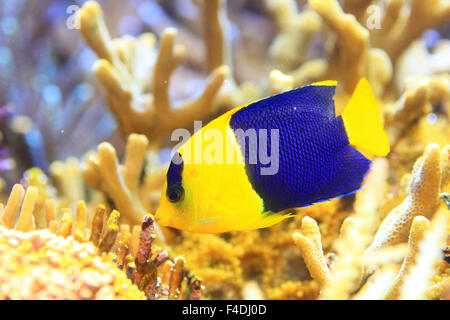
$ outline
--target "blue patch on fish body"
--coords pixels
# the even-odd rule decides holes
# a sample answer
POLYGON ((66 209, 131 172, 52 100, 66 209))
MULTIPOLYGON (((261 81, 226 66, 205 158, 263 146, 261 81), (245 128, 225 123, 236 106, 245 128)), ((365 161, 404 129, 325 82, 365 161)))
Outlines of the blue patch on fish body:
MULTIPOLYGON (((260 169, 271 165, 262 165, 258 160, 255 164, 250 161, 251 144, 256 142, 248 140, 238 142, 245 158, 247 175, 253 188, 264 201, 264 211, 278 212, 290 208, 305 206, 317 202, 352 193, 359 189, 362 181, 370 166, 370 161, 354 148, 350 146, 341 116, 334 118, 334 103, 333 99, 335 87, 327 85, 310 85, 270 97, 251 104, 234 113, 230 120, 230 126, 236 134, 238 129, 245 131, 249 129, 261 130, 266 129, 269 140, 267 144, 267 154, 271 155, 270 129, 278 129, 279 135, 279 167, 277 173, 270 175, 262 175, 260 169)), ((259 144, 253 147, 259 148, 259 144)))
POLYGON ((181 154, 177 152, 172 159, 169 166, 166 178, 168 188, 169 187, 177 184, 181 185, 182 181, 182 174, 184 165, 183 160, 181 154))

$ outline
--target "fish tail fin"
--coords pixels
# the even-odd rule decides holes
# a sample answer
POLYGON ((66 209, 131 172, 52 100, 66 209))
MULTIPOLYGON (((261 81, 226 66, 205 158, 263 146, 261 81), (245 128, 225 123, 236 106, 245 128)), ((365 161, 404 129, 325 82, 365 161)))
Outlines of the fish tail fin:
POLYGON ((389 153, 390 149, 388 138, 383 126, 373 93, 370 85, 366 79, 362 78, 357 85, 349 102, 344 110, 342 116, 345 128, 351 145, 361 148, 377 156, 385 156, 389 153))

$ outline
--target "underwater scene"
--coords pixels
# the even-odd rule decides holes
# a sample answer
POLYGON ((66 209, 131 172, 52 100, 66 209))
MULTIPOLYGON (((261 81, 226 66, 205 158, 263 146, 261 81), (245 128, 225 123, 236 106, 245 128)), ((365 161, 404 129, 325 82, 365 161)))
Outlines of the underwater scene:
POLYGON ((0 0, 0 300, 450 300, 450 2, 446 0, 83 0, 0 0))

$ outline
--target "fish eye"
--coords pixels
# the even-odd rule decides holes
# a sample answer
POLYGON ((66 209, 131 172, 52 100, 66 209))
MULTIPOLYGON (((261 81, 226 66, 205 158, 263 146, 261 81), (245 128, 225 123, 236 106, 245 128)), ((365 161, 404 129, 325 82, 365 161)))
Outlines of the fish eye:
POLYGON ((184 190, 182 186, 178 184, 174 185, 173 185, 168 188, 166 194, 167 197, 170 202, 175 203, 182 201, 184 198, 184 190))

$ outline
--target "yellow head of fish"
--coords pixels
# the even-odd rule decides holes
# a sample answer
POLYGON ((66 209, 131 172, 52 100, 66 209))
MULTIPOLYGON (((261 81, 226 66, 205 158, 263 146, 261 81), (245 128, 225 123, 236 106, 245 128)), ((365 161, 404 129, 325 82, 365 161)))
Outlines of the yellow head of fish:
POLYGON ((187 231, 201 233, 215 233, 260 228, 269 226, 286 218, 286 215, 263 215, 263 201, 253 189, 245 172, 245 164, 235 136, 229 126, 229 120, 232 114, 241 108, 237 108, 216 119, 198 131, 180 148, 179 153, 175 154, 168 169, 167 178, 163 188, 161 200, 156 215, 159 225, 168 226, 187 231))

